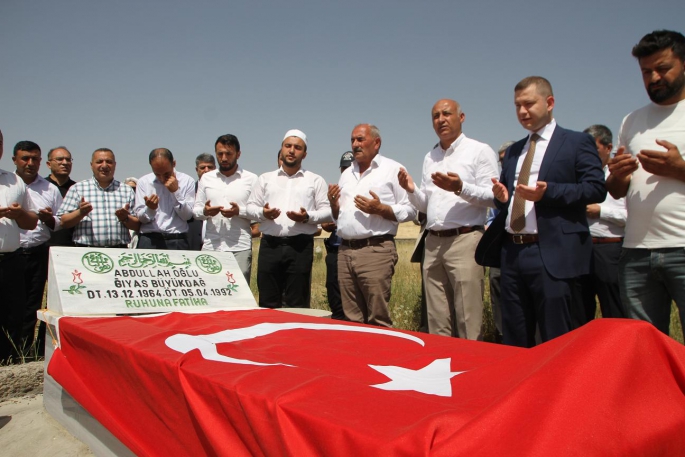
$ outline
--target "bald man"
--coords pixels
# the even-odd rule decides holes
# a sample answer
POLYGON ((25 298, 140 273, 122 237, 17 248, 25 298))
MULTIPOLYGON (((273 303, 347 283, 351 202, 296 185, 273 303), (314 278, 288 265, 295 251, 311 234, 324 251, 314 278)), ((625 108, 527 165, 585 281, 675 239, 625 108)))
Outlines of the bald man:
POLYGON ((493 206, 492 178, 498 177, 497 155, 490 146, 467 137, 461 132, 465 114, 455 100, 444 99, 436 102, 431 111, 433 127, 440 141, 425 157, 420 188, 416 186, 412 178, 404 168, 398 175, 400 185, 407 191, 409 200, 420 212, 427 214, 427 218, 423 273, 428 311, 428 328, 430 333, 481 341, 483 337, 482 327, 484 278, 484 269, 475 262, 474 252, 482 236, 489 206, 493 206))

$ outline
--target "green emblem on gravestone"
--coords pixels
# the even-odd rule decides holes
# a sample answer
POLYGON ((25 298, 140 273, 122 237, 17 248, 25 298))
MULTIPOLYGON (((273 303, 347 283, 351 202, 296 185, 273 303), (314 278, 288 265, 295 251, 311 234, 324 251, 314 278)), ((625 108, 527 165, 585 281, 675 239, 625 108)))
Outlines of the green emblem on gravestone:
POLYGON ((219 260, 211 255, 204 254, 197 256, 195 261, 197 266, 203 271, 210 274, 216 274, 222 271, 222 266, 219 260))
POLYGON ((89 252, 84 254, 82 258, 82 262, 85 268, 94 273, 100 274, 104 274, 110 272, 114 267, 114 263, 112 259, 107 255, 101 252, 89 252))

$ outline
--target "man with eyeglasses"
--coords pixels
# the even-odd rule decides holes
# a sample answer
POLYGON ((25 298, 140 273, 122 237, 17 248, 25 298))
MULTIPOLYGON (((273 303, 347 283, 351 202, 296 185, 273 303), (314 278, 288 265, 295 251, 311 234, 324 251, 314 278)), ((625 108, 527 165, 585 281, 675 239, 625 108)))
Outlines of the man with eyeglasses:
MULTIPOLYGON (((46 163, 50 171, 49 175, 44 178, 48 181, 53 184, 58 188, 63 199, 67 192, 76 182, 70 178, 73 162, 71 152, 64 146, 58 146, 49 151, 46 163)), ((54 232, 48 242, 50 246, 73 246, 73 234, 74 228, 60 230, 54 232)))

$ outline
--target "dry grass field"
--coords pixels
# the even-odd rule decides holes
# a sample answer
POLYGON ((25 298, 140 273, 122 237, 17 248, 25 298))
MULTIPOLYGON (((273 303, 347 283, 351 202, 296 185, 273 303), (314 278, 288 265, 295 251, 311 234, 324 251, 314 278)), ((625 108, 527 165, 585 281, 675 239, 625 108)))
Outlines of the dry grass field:
MULTIPOLYGON (((396 328, 415 331, 419 329, 420 317, 421 285, 419 264, 409 262, 416 238, 419 233, 419 227, 411 222, 400 224, 396 242, 399 258, 392 284, 392 295, 390 305, 391 315, 396 328)), ((325 286, 326 269, 324 260, 326 251, 322 240, 327 237, 328 233, 324 233, 315 240, 315 250, 312 280, 311 307, 329 310, 325 286)), ((489 287, 486 274, 486 282, 484 298, 484 328, 486 341, 494 341, 495 329, 490 304, 489 287)), ((671 336, 679 342, 683 343, 683 330, 674 304, 671 315, 671 336)), ((256 277, 259 239, 253 243, 253 262, 251 286, 254 296, 258 299, 256 277)))

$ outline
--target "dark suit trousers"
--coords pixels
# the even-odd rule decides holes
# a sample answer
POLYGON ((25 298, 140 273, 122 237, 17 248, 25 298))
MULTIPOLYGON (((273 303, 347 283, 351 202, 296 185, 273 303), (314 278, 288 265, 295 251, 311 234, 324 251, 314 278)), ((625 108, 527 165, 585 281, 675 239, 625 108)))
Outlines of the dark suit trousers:
POLYGON ((26 294, 24 283, 25 259, 19 252, 8 257, 6 252, 0 262, 0 289, 2 293, 0 300, 0 362, 6 362, 10 356, 16 361, 19 355, 13 350, 10 339, 19 347, 22 331, 22 322, 25 310, 26 294))
MULTIPOLYGON (((22 331, 22 338, 25 342, 27 350, 33 341, 35 328, 37 320, 37 311, 41 308, 48 271, 49 249, 47 243, 32 248, 22 249, 20 251, 25 259, 24 280, 27 293, 25 310, 23 318, 22 331)), ((44 349, 45 326, 42 322, 37 342, 37 348, 41 354, 44 349)))
POLYGON ((313 260, 313 235, 301 235, 290 237, 276 237, 264 235, 261 240, 258 258, 257 282, 259 293, 259 306, 269 308, 291 307, 302 308, 309 308, 311 288, 311 272, 313 260), (283 298, 285 303, 281 303, 283 298))
POLYGON ((583 302, 583 310, 586 316, 585 322, 589 322, 594 316, 596 306, 595 295, 599 299, 602 317, 609 318, 626 318, 626 312, 621 301, 618 281, 619 277, 618 264, 622 249, 622 242, 616 243, 601 243, 593 244, 593 254, 591 268, 591 273, 583 278, 582 298, 583 302))
POLYGON ((542 260, 538 243, 517 245, 507 239, 503 244, 501 267, 501 301, 503 325, 503 340, 505 344, 522 347, 535 347, 536 327, 539 327, 541 339, 545 342, 571 331, 570 308, 572 304, 572 290, 575 280, 557 279, 548 274, 542 260))
POLYGON ((338 278, 338 246, 327 248, 327 254, 325 258, 326 268, 326 285, 328 302, 331 310, 333 319, 342 320, 346 320, 343 309, 338 278))

